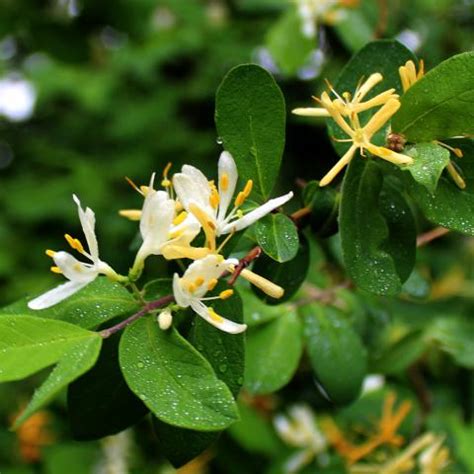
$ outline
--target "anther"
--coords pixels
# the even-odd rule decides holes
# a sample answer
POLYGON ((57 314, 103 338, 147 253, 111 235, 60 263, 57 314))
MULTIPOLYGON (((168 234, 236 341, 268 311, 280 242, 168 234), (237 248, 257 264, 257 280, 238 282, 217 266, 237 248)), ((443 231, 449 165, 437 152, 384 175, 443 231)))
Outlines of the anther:
POLYGON ((46 255, 49 257, 53 258, 56 253, 55 251, 49 249, 45 251, 46 255))
POLYGON ((173 225, 177 226, 178 225, 182 223, 186 218, 187 217, 187 213, 188 212, 184 211, 177 215, 173 221, 173 225))
POLYGON ((53 266, 49 268, 51 269, 50 270, 54 273, 58 274, 62 274, 62 273, 61 269, 57 266, 53 266))
POLYGON ((223 173, 223 174, 220 179, 219 185, 221 190, 223 191, 227 191, 229 184, 229 178, 227 173, 223 173))
POLYGON ((219 298, 223 300, 230 298, 234 293, 234 290, 230 289, 228 289, 221 292, 220 291, 219 298))
POLYGON ((207 285, 208 291, 212 291, 216 286, 218 282, 218 279, 214 278, 215 279, 211 279, 208 283, 208 287, 207 285))

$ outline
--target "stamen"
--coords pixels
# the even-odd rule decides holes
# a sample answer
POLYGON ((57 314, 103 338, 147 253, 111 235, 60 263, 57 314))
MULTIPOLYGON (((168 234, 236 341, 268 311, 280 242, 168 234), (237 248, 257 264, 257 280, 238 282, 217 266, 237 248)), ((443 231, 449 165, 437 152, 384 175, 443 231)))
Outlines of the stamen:
POLYGON ((58 274, 62 274, 62 273, 61 269, 57 266, 53 266, 49 268, 51 269, 50 270, 54 273, 58 274))
POLYGON ((162 175, 164 179, 167 179, 168 177, 169 170, 170 170, 172 166, 172 162, 168 162, 163 171, 163 173, 162 175))
POLYGON ((149 186, 143 185, 141 185, 140 188, 141 194, 144 196, 146 196, 148 193, 150 189, 149 186))
POLYGON ((173 223, 173 225, 177 226, 183 222, 187 217, 187 215, 188 215, 186 211, 184 211, 182 212, 174 218, 173 223))
POLYGON ((126 175, 125 179, 130 186, 136 191, 142 195, 144 195, 144 194, 140 188, 128 177, 126 175))
POLYGON ((215 312, 213 308, 208 308, 211 319, 215 322, 220 324, 221 323, 224 321, 224 318, 215 312))
POLYGON ((190 293, 194 293, 196 290, 197 289, 195 284, 191 282, 189 284, 188 282, 187 288, 190 293))
POLYGON ((208 214, 195 204, 191 202, 189 209, 200 222, 206 236, 207 244, 210 249, 214 251, 216 247, 216 228, 213 222, 209 220, 208 214))
POLYGON ((246 197, 243 191, 242 191, 240 192, 239 192, 236 198, 234 203, 235 207, 237 207, 241 206, 244 202, 246 198, 246 197))
POLYGON ((216 188, 212 189, 209 199, 210 204, 213 209, 217 209, 218 205, 219 205, 220 199, 219 195, 216 189, 214 189, 216 188))
POLYGON ((129 209, 119 210, 119 215, 128 219, 132 221, 139 221, 141 218, 141 210, 129 209))
POLYGON ((216 286, 218 283, 218 279, 214 278, 214 279, 209 280, 207 288, 208 288, 208 291, 212 291, 216 286))
POLYGON ((451 160, 450 162, 446 168, 451 177, 457 186, 461 189, 465 189, 466 185, 465 181, 456 169, 455 166, 451 160))
POLYGON ((64 236, 68 243, 73 249, 78 251, 80 253, 84 253, 84 249, 82 243, 76 238, 74 238, 68 234, 64 234, 66 235, 64 236))
MULTIPOLYGON (((222 242, 219 246, 216 252, 219 254, 220 254, 223 248, 234 235, 235 234, 235 230, 233 228, 232 230, 229 234, 222 242)), ((241 210, 240 212, 242 212, 241 210)))
POLYGON ((436 140, 435 142, 440 146, 445 148, 454 153, 458 158, 462 158, 463 157, 463 153, 461 149, 459 148, 455 148, 443 142, 436 140))
POLYGON ((223 300, 230 298, 234 293, 234 290, 230 289, 228 289, 221 292, 220 291, 219 298, 223 300))
POLYGON ((249 196, 252 190, 253 186, 253 180, 249 179, 246 184, 242 192, 243 192, 246 198, 249 196))
POLYGON ((222 191, 227 191, 229 184, 229 178, 227 173, 223 173, 223 174, 220 179, 219 186, 222 191))
POLYGON ((170 187, 171 185, 171 181, 168 179, 164 179, 161 181, 161 185, 164 187, 170 187))
POLYGON ((49 249, 45 251, 46 255, 49 257, 53 258, 56 253, 55 251, 49 249))

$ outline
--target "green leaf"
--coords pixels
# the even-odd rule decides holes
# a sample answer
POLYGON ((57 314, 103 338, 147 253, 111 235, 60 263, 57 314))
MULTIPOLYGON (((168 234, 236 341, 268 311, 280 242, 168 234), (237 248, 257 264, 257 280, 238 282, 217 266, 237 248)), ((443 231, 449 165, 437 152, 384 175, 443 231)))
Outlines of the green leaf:
POLYGON ((117 333, 104 341, 100 355, 93 368, 69 386, 67 399, 69 419, 74 438, 78 440, 92 440, 115 434, 137 423, 149 411, 128 387, 121 372, 118 360, 118 346, 121 334, 117 333))
POLYGON ((232 394, 225 384, 217 378, 209 362, 174 329, 167 331, 160 330, 155 317, 141 318, 126 329, 120 343, 119 358, 122 371, 130 388, 160 420, 176 426, 203 431, 212 431, 226 428, 238 419, 238 415, 232 394))
POLYGON ((272 27, 269 31, 266 38, 266 45, 277 65, 285 75, 295 75, 300 68, 305 64, 311 51, 317 47, 317 38, 308 38, 302 33, 303 23, 295 8, 291 8, 286 11, 272 27))
POLYGON ((439 181, 438 185, 434 194, 429 193, 425 188, 411 179, 406 179, 405 182, 411 196, 421 208, 427 219, 438 225, 470 235, 474 235, 474 194, 474 143, 470 140, 456 140, 456 146, 460 146, 464 153, 464 157, 456 160, 459 164, 466 183, 466 188, 462 190, 457 186, 449 176, 442 176, 439 181))
POLYGON ((58 362, 69 351, 78 347, 85 346, 91 341, 101 340, 97 333, 91 332, 65 322, 37 318, 26 315, 16 315, 0 317, 0 382, 20 380, 58 362))
POLYGON ((247 339, 244 385, 247 390, 253 394, 264 394, 274 392, 288 383, 292 377, 298 366, 302 351, 301 324, 294 309, 265 325, 249 331, 247 339))
MULTIPOLYGON (((226 334, 197 316, 194 320, 189 336, 189 341, 210 363, 219 379, 226 383, 235 397, 237 396, 243 383, 244 367, 244 334, 226 334)), ((216 441, 219 436, 220 432, 205 432, 180 428, 165 423, 155 418, 153 421, 155 433, 158 438, 161 451, 166 458, 176 467, 182 466, 198 455, 216 441)), ((239 323, 243 323, 243 315, 242 300, 236 291, 231 298, 224 300, 217 300, 213 302, 214 310, 225 317, 239 323)), ((225 283, 219 282, 215 289, 208 296, 217 295, 228 287, 225 283)))
POLYGON ((157 438, 160 451, 176 469, 186 464, 200 454, 214 443, 219 438, 220 432, 207 432, 178 428, 163 422, 157 418, 153 417, 153 424, 154 432, 157 438))
POLYGON ((280 213, 275 214, 270 214, 261 219, 256 226, 256 233, 257 243, 268 256, 274 260, 281 263, 291 260, 296 256, 299 246, 299 241, 297 228, 290 218, 280 213))
POLYGON ((289 307, 285 304, 276 306, 272 305, 267 305, 256 296, 251 289, 244 287, 238 289, 243 297, 245 303, 244 306, 244 321, 249 327, 263 324, 279 317, 287 312, 289 307))
POLYGON ((374 160, 364 160, 356 156, 350 164, 345 176, 343 184, 339 224, 344 261, 349 275, 359 287, 376 294, 387 295, 397 295, 401 290, 402 282, 406 280, 411 272, 415 259, 416 231, 411 211, 401 195, 388 182, 384 187, 384 177, 374 160))
POLYGON ((311 209, 310 222, 312 231, 317 235, 323 237, 328 237, 337 232, 337 219, 339 210, 340 194, 333 188, 328 186, 320 187, 319 182, 312 180, 306 185, 303 191, 303 200, 305 205, 311 209))
POLYGON ((393 344, 386 348, 384 352, 374 357, 371 363, 371 370, 376 373, 391 374, 400 373, 421 357, 426 348, 426 344, 424 340, 423 335, 420 331, 415 331, 404 336, 393 344))
POLYGON ((241 402, 238 404, 241 420, 233 425, 229 429, 229 434, 243 447, 249 452, 261 454, 269 456, 277 456, 282 448, 282 444, 279 440, 271 423, 268 419, 263 416, 255 409, 241 402))
POLYGON ((251 287, 257 295, 265 302, 269 304, 280 304, 290 299, 296 292, 304 281, 309 268, 309 248, 307 239, 301 234, 298 252, 296 256, 290 261, 283 263, 279 263, 265 255, 260 256, 253 267, 253 271, 280 286, 285 290, 283 297, 279 299, 272 298, 255 287, 251 287))
POLYGON ((406 136, 409 141, 416 142, 422 142, 462 135, 471 135, 473 131, 472 123, 474 122, 474 83, 473 79, 474 61, 474 52, 471 51, 454 56, 441 63, 413 85, 401 98, 401 107, 392 120, 392 127, 395 132, 406 136))
POLYGON ((268 198, 278 176, 284 146, 285 134, 285 104, 281 91, 270 74, 264 69, 256 65, 248 64, 235 67, 227 74, 217 91, 215 119, 218 133, 225 149, 233 155, 238 167, 240 178, 244 180, 253 179, 255 191, 264 199, 268 198))
POLYGON ((16 428, 36 411, 46 404, 61 390, 92 367, 98 356, 102 342, 101 337, 96 333, 85 330, 67 323, 26 316, 3 316, 0 320, 0 381, 11 381, 21 379, 53 364, 58 363, 50 375, 35 393, 30 403, 15 422, 16 428))
MULTIPOLYGON (((354 55, 341 72, 334 85, 336 91, 340 94, 347 91, 353 94, 361 78, 367 78, 372 74, 377 72, 382 74, 384 79, 366 95, 365 101, 388 89, 395 88, 398 93, 402 93, 402 87, 397 68, 409 60, 416 60, 414 56, 407 48, 396 41, 390 40, 381 40, 369 43, 354 55)), ((340 139, 344 139, 348 137, 333 120, 328 120, 328 129, 331 136, 340 139)), ((384 145, 388 124, 374 136, 373 142, 377 145, 384 145)), ((332 142, 340 157, 346 152, 351 144, 332 142)), ((363 126, 378 108, 373 108, 366 112, 359 115, 363 126)))
POLYGON ((367 369, 367 353, 359 337, 343 315, 337 309, 316 304, 312 304, 301 309, 304 317, 304 333, 311 364, 318 380, 331 400, 337 403, 348 403, 358 397, 367 369))
POLYGON ((434 143, 419 143, 403 152, 414 159, 413 164, 403 168, 404 171, 409 171, 416 182, 422 185, 432 194, 435 192, 441 173, 448 164, 450 160, 450 154, 448 150, 434 143))
POLYGON ((122 285, 112 282, 104 277, 99 277, 80 291, 55 306, 42 310, 30 310, 27 305, 29 299, 21 300, 0 310, 0 318, 4 315, 27 315, 44 318, 62 320, 89 329, 93 328, 118 316, 132 313, 138 310, 139 306, 133 297, 122 285))
POLYGON ((57 443, 44 449, 44 474, 63 474, 66 472, 69 474, 89 474, 94 471, 101 459, 102 453, 97 444, 87 443, 76 444, 70 443, 57 443))
POLYGON ((442 350, 450 354, 458 364, 469 369, 474 369, 474 346, 472 340, 472 336, 474 333, 474 322, 468 319, 459 317, 447 317, 437 319, 428 331, 428 337, 437 342, 440 346, 442 350))
MULTIPOLYGON (((243 382, 244 370, 244 334, 229 334, 222 331, 211 325, 200 317, 196 317, 188 339, 191 344, 209 361, 219 379, 226 383, 234 396, 237 397, 243 382)), ((219 314, 226 318, 238 323, 243 323, 243 307, 242 300, 236 290, 234 290, 234 295, 228 299, 224 300, 216 300, 212 302, 213 309, 219 314)), ((219 282, 215 289, 206 296, 215 296, 229 287, 225 283, 219 282)))

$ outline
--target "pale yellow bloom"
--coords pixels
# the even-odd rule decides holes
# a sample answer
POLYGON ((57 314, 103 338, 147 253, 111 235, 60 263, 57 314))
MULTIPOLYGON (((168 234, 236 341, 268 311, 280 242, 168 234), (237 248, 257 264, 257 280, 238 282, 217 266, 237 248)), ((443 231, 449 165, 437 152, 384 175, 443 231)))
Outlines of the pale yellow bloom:
POLYGON ((424 74, 424 64, 423 60, 420 60, 419 65, 418 71, 417 72, 415 64, 412 60, 408 60, 404 65, 399 67, 399 73, 402 84, 403 89, 405 93, 415 82, 417 82, 424 74))

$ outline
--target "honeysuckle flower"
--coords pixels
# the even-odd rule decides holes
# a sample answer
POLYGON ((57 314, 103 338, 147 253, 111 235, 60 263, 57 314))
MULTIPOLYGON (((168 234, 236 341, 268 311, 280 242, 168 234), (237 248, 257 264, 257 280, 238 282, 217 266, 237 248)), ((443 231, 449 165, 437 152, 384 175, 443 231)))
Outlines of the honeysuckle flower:
MULTIPOLYGON (((389 89, 380 93, 374 97, 365 101, 363 100, 369 92, 384 79, 381 73, 374 73, 369 76, 367 80, 360 82, 353 95, 347 91, 343 92, 342 94, 338 94, 332 86, 328 83, 329 88, 336 98, 332 103, 342 116, 350 116, 355 113, 363 112, 372 108, 383 105, 391 99, 398 99, 399 97, 395 92, 394 88, 389 89)), ((318 117, 329 117, 332 115, 324 105, 320 107, 297 108, 292 111, 295 115, 318 117)), ((319 103, 327 103, 331 101, 328 92, 323 92, 321 99, 313 98, 319 103)))
POLYGON ((191 307, 196 313, 212 325, 225 332, 235 334, 243 332, 248 327, 244 324, 236 323, 227 319, 216 313, 212 307, 208 307, 204 302, 220 299, 225 299, 233 295, 233 290, 230 289, 222 291, 217 297, 205 297, 206 293, 212 290, 217 285, 219 277, 225 272, 229 271, 230 267, 237 264, 239 260, 233 259, 224 259, 221 255, 211 254, 204 258, 194 261, 187 269, 181 278, 176 272, 173 277, 173 293, 177 304, 183 308, 191 307))
POLYGON ((169 329, 170 326, 171 328, 173 318, 171 310, 167 307, 166 309, 160 312, 157 318, 157 321, 159 326, 161 330, 165 330, 169 329))
POLYGON ((408 165, 413 163, 413 158, 381 146, 374 145, 371 141, 376 132, 378 132, 396 112, 400 106, 400 102, 396 99, 391 98, 374 114, 364 126, 361 126, 358 115, 354 113, 350 118, 351 125, 344 119, 338 109, 329 98, 322 97, 321 102, 331 115, 337 125, 351 138, 337 141, 353 143, 344 155, 322 179, 319 186, 324 186, 330 183, 339 172, 351 161, 358 149, 363 157, 366 150, 373 155, 397 165, 408 165))
POLYGON ((143 206, 140 216, 140 232, 142 239, 142 243, 137 253, 133 267, 131 271, 132 275, 138 274, 143 267, 145 259, 151 255, 163 255, 169 259, 186 256, 200 258, 199 249, 193 249, 190 244, 200 231, 200 224, 193 216, 182 213, 176 216, 176 202, 170 198, 168 192, 153 189, 155 176, 153 173, 148 187, 143 192, 145 197, 143 206))
POLYGON ((76 195, 72 196, 78 208, 78 213, 83 232, 86 239, 88 250, 86 251, 79 239, 71 237, 68 233, 64 236, 72 248, 88 259, 91 263, 85 263, 78 260, 68 252, 62 251, 57 252, 50 250, 46 251, 47 255, 51 257, 56 265, 50 268, 55 273, 63 274, 69 281, 47 292, 32 300, 28 304, 29 308, 36 310, 44 309, 52 306, 62 301, 83 288, 94 280, 99 274, 103 274, 114 280, 118 281, 124 278, 116 273, 110 266, 99 258, 98 244, 95 232, 95 214, 90 208, 82 209, 80 201, 76 195))
POLYGON ((248 180, 243 190, 239 192, 234 201, 234 205, 230 212, 228 211, 232 201, 238 178, 237 167, 230 153, 223 151, 220 156, 218 163, 218 186, 212 181, 208 181, 201 171, 191 165, 184 165, 181 172, 173 175, 173 186, 179 200, 183 207, 188 213, 192 213, 199 221, 206 235, 207 244, 211 251, 216 251, 216 237, 242 230, 291 199, 294 194, 291 192, 271 200, 244 215, 240 208, 251 193, 253 182, 248 180))
POLYGON ((283 441, 290 446, 302 449, 288 459, 285 464, 286 472, 293 473, 309 463, 319 454, 323 453, 327 447, 327 440, 319 429, 312 411, 307 405, 294 405, 289 410, 289 416, 281 415, 277 415, 273 420, 275 429, 283 441))

